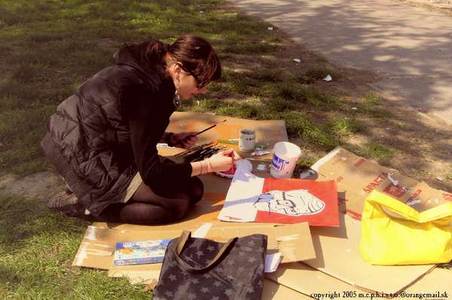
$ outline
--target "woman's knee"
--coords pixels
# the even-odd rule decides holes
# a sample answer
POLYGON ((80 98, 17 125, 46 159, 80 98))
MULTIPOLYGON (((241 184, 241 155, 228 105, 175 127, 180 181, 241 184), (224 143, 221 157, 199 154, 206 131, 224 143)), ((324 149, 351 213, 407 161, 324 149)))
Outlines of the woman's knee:
POLYGON ((115 208, 115 212, 114 216, 108 216, 105 221, 147 225, 157 225, 168 224, 179 220, 185 216, 189 208, 184 208, 184 206, 170 207, 172 208, 155 205, 149 203, 137 202, 132 201, 124 205, 117 210, 115 208))
POLYGON ((170 202, 168 206, 167 204, 167 209, 169 209, 174 219, 174 221, 182 219, 188 212, 190 208, 191 204, 191 202, 190 198, 185 195, 179 195, 181 196, 176 199, 170 202))

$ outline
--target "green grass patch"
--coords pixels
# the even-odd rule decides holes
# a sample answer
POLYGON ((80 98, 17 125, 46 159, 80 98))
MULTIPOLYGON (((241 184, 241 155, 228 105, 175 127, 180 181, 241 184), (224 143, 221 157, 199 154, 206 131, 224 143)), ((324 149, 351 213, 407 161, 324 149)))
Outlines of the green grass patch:
POLYGON ((365 157, 369 157, 374 159, 382 163, 388 163, 388 161, 392 158, 395 153, 395 150, 381 144, 379 144, 374 142, 370 142, 355 150, 359 156, 360 155, 361 155, 365 157))
POLYGON ((368 115, 369 117, 385 119, 386 118, 391 118, 393 115, 387 108, 383 107, 382 100, 380 96, 373 92, 371 92, 364 96, 360 105, 358 105, 358 109, 360 113, 364 113, 368 115))
POLYGON ((71 264, 86 228, 86 222, 66 217, 49 211, 44 204, 33 199, 0 196, 0 298, 5 299, 122 299, 128 298, 135 299, 147 299, 151 298, 151 293, 143 291, 143 287, 130 285, 126 279, 117 279, 109 278, 105 272, 72 267, 71 264))
POLYGON ((358 132, 362 130, 362 126, 356 119, 348 117, 338 117, 336 118, 330 122, 329 126, 334 133, 339 136, 348 136, 358 132))

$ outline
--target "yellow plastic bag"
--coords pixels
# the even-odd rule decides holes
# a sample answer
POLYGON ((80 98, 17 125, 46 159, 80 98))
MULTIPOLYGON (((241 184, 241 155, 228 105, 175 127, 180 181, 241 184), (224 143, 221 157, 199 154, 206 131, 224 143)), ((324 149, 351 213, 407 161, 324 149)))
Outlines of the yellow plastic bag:
POLYGON ((448 202, 427 210, 420 212, 398 200, 386 194, 374 190, 370 193, 365 202, 361 222, 361 230, 360 253, 364 260, 372 264, 381 265, 398 265, 444 263, 452 261, 452 202, 448 202))

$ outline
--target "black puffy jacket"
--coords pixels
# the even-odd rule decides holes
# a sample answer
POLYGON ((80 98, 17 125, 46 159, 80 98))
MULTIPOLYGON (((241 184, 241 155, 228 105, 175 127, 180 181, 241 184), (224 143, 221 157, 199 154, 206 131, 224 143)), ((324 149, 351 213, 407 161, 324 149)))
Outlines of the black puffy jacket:
POLYGON ((116 64, 100 71, 80 86, 77 92, 58 105, 56 113, 51 116, 48 126, 48 131, 41 144, 48 159, 52 162, 74 192, 82 205, 89 210, 92 215, 97 216, 110 204, 123 201, 127 187, 138 170, 144 182, 150 186, 183 187, 191 176, 191 166, 187 164, 168 164, 158 156, 156 145, 162 137, 169 122, 169 118, 175 109, 173 102, 175 88, 171 79, 165 75, 163 66, 162 53, 155 53, 154 63, 150 64, 148 60, 143 59, 143 52, 147 43, 122 48, 115 57, 116 64))

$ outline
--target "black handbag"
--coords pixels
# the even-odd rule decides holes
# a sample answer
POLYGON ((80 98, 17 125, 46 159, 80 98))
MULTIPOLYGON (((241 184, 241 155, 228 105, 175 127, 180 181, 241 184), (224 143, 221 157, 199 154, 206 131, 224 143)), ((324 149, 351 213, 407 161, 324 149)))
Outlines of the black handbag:
POLYGON ((267 235, 255 234, 240 238, 234 238, 225 243, 220 243, 210 240, 190 237, 190 232, 185 231, 180 237, 171 241, 166 250, 158 283, 154 291, 154 299, 158 300, 171 299, 197 300, 202 299, 216 300, 227 299, 260 299, 263 287, 265 254, 267 245, 267 235))

